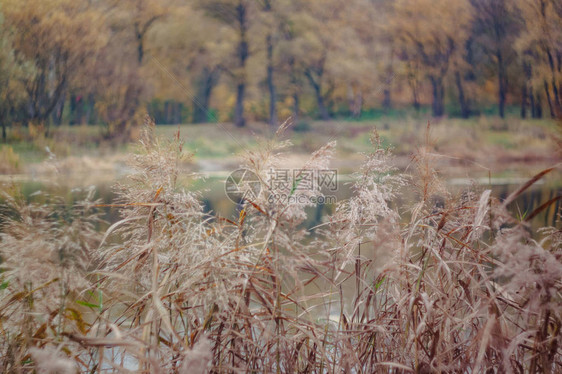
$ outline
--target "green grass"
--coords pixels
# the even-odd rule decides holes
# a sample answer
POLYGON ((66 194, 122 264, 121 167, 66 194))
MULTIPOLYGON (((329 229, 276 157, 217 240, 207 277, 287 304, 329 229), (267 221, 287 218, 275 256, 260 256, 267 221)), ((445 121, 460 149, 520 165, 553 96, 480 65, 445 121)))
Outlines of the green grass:
MULTIPOLYGON (((514 117, 503 119, 495 116, 465 119, 447 118, 431 121, 433 143, 439 152, 455 158, 484 159, 491 154, 499 159, 518 158, 547 159, 552 152, 553 139, 559 130, 556 122, 551 120, 521 119, 514 117)), ((339 159, 354 159, 357 152, 367 152, 370 146, 369 139, 372 128, 377 128, 384 146, 392 146, 397 156, 407 156, 414 152, 417 145, 422 144, 429 115, 423 111, 411 113, 398 110, 391 110, 386 113, 382 111, 366 112, 361 120, 342 120, 320 121, 300 120, 307 125, 296 128, 304 131, 289 130, 284 136, 290 139, 295 146, 295 154, 308 154, 331 140, 336 140, 338 144, 337 150, 339 159)), ((115 144, 103 139, 104 128, 100 126, 62 126, 53 130, 50 138, 30 139, 25 129, 19 129, 17 134, 9 134, 9 145, 18 156, 23 170, 28 165, 35 164, 47 159, 46 145, 60 160, 70 156, 106 157, 125 154, 135 149, 131 145, 115 144)), ((271 138, 274 131, 265 123, 250 123, 246 128, 237 128, 230 123, 218 124, 203 124, 159 125, 156 129, 158 135, 169 138, 179 130, 186 150, 195 154, 197 159, 208 159, 217 162, 227 161, 244 149, 255 149, 261 140, 271 138)))
POLYGON ((5 149, 3 148, 11 147, 15 153, 19 155, 21 161, 25 164, 33 163, 38 162, 44 159, 46 154, 44 150, 39 149, 36 144, 31 143, 27 142, 15 142, 8 144, 0 144, 0 150, 5 149))

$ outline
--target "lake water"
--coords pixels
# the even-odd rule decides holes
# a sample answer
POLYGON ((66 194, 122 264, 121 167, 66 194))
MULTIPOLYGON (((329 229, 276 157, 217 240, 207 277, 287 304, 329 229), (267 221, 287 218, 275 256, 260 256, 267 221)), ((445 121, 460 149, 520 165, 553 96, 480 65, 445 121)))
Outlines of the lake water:
MULTIPOLYGON (((111 175, 84 175, 82 179, 78 173, 67 177, 34 177, 30 175, 0 176, 0 188, 7 190, 16 187, 29 200, 40 201, 45 198, 38 191, 61 197, 65 204, 73 204, 79 195, 80 191, 94 186, 96 190, 96 198, 101 199, 104 204, 111 204, 115 197, 115 191, 113 187, 117 182, 126 182, 126 177, 111 175)), ((180 179, 180 186, 193 191, 199 191, 202 197, 202 201, 207 211, 212 211, 223 217, 229 218, 233 217, 237 219, 239 207, 227 198, 225 191, 225 181, 229 173, 225 172, 206 173, 206 179, 180 179)), ((557 169, 525 191, 511 206, 515 216, 523 217, 545 202, 557 196, 562 195, 562 179, 557 169)), ((458 178, 450 178, 446 179, 449 190, 454 194, 459 194, 465 189, 480 190, 491 189, 494 196, 502 200, 530 178, 511 176, 507 178, 491 178, 483 177, 478 179, 458 178)), ((333 212, 334 204, 318 204, 314 207, 308 208, 308 218, 304 224, 307 228, 311 228, 321 223, 324 216, 333 212)), ((550 225, 554 225, 560 201, 558 201, 533 220, 533 226, 537 227, 550 225)), ((332 193, 338 201, 346 200, 351 194, 350 185, 351 175, 339 174, 337 190, 332 193)), ((415 203, 415 196, 409 189, 405 188, 400 195, 399 201, 394 202, 399 206, 404 207, 415 203)), ((119 212, 117 208, 103 208, 105 212, 104 217, 109 223, 119 220, 119 212)))

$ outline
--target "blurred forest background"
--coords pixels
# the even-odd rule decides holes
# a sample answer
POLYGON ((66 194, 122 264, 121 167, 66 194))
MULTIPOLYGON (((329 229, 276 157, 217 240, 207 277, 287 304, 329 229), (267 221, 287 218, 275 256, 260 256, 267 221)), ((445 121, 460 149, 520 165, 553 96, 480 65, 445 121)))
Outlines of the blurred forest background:
POLYGON ((562 177, 562 0, 0 0, 0 366, 7 372, 28 372, 65 365, 67 373, 114 371, 204 373, 211 362, 213 372, 472 372, 555 372, 562 367, 561 235, 562 177), (260 193, 231 202, 225 194, 225 179, 240 166, 259 176, 260 193), (306 172, 318 172, 337 169, 336 203, 313 201, 323 194, 317 181, 307 188, 306 172), (271 136, 289 116, 294 125, 281 136, 271 136), (148 113, 157 125, 140 134, 148 113), (241 163, 234 155, 248 149, 241 163))
POLYGON ((267 122, 274 125, 289 116, 327 120, 334 118, 373 119, 378 115, 402 111, 418 111, 429 115, 467 118, 480 115, 519 116, 523 118, 556 118, 562 111, 562 2, 558 0, 348 0, 98 0, 0 0, 0 120, 4 142, 8 139, 11 128, 26 127, 30 133, 49 137, 49 132, 62 124, 102 124, 106 138, 126 140, 146 110, 159 124, 231 122, 242 128, 249 122, 267 122))

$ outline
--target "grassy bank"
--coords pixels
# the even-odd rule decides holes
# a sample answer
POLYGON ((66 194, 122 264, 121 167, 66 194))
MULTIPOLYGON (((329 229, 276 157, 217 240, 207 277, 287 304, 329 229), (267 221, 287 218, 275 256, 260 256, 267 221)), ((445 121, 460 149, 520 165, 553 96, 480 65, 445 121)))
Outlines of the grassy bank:
MULTIPOLYGON (((496 174, 507 174, 528 164, 535 168, 550 164, 560 157, 556 141, 560 135, 557 123, 549 120, 521 120, 517 118, 502 120, 496 117, 482 117, 467 120, 447 119, 432 122, 432 142, 435 152, 442 155, 438 161, 443 168, 461 166, 479 169, 488 168, 496 174)), ((50 158, 56 157, 62 169, 113 171, 116 163, 123 165, 124 155, 132 150, 130 144, 115 144, 103 138, 103 128, 94 126, 63 126, 52 131, 52 136, 48 138, 31 134, 26 128, 10 134, 8 144, 0 145, 1 169, 2 174, 33 172, 38 173, 45 169, 41 163, 50 158)), ((358 154, 370 150, 369 135, 374 126, 378 129, 383 144, 392 146, 403 167, 407 166, 409 157, 424 140, 427 119, 401 119, 381 117, 374 121, 299 121, 285 136, 295 144, 291 156, 296 164, 312 151, 329 141, 334 140, 338 142, 336 166, 352 171, 358 164, 358 154)), ((275 130, 262 123, 250 123, 246 128, 238 128, 230 124, 219 124, 179 125, 181 137, 185 140, 185 150, 195 154, 195 169, 227 170, 232 167, 233 155, 244 149, 255 149, 259 143, 258 138, 268 138, 275 130)), ((158 134, 168 138, 178 130, 178 125, 159 125, 156 130, 158 134)))

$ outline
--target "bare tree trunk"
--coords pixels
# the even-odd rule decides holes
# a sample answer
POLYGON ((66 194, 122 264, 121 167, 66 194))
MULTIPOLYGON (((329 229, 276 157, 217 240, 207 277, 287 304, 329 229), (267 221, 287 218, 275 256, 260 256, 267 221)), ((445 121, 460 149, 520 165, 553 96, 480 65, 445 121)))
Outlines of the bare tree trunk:
POLYGON ((95 106, 95 99, 94 95, 91 93, 89 94, 88 95, 87 104, 85 118, 85 123, 88 124, 93 124, 93 117, 95 106))
POLYGON ((520 115, 522 119, 525 119, 527 114, 526 110, 527 102, 527 92, 528 88, 527 87, 527 83, 525 82, 522 86, 521 105, 520 115))
POLYGON ((75 123, 78 124, 82 124, 83 122, 83 97, 81 96, 79 96, 75 98, 76 102, 76 105, 75 110, 76 108, 75 117, 75 123))
POLYGON ((538 94, 536 95, 535 104, 535 114, 536 114, 535 118, 542 118, 542 103, 540 94, 538 94))
MULTIPOLYGON (((310 71, 308 71, 305 73, 315 93, 319 113, 321 120, 329 120, 330 116, 325 103, 324 98, 322 94, 322 88, 319 82, 315 80, 310 71)), ((320 81, 322 73, 320 73, 319 76, 318 81, 320 81)))
POLYGON ((278 121, 277 115, 276 104, 276 89, 274 79, 273 53, 273 43, 271 34, 268 34, 266 38, 267 52, 267 83, 269 94, 269 124, 272 126, 276 125, 278 121))
POLYGON ((77 109, 77 99, 76 95, 72 94, 70 95, 69 106, 69 111, 70 109, 69 118, 69 123, 70 125, 74 125, 76 122, 75 114, 77 109))
POLYGON ((237 86, 237 92, 235 108, 234 117, 234 122, 237 127, 244 127, 246 123, 244 116, 244 109, 243 105, 245 92, 245 83, 239 83, 237 86))
POLYGON ((58 100, 53 111, 52 116, 53 123, 57 126, 59 126, 62 124, 62 120, 65 102, 66 97, 66 93, 65 94, 64 92, 58 100))
POLYGON ((318 108, 321 120, 329 120, 330 116, 324 101, 324 98, 321 92, 321 89, 319 85, 314 85, 314 89, 317 101, 318 108))
POLYGON ((527 104, 529 105, 531 118, 535 118, 536 113, 535 112, 535 101, 533 89, 532 85, 530 83, 532 76, 532 68, 531 64, 524 62, 523 65, 523 71, 525 75, 525 80, 523 86, 523 93, 521 113, 522 118, 525 118, 527 113, 527 104))
POLYGON ((385 111, 389 111, 392 107, 391 94, 391 85, 394 78, 393 63, 393 54, 391 54, 391 59, 387 65, 385 69, 385 75, 383 85, 384 83, 383 98, 383 107, 385 111))
POLYGON ((295 123, 298 122, 298 118, 300 113, 300 99, 298 93, 294 92, 296 93, 293 93, 293 120, 295 123))
POLYGON ((414 109, 418 112, 419 112, 421 105, 420 107, 419 96, 417 86, 417 85, 414 81, 411 85, 412 91, 413 103, 414 109))
POLYGON ((142 65, 142 63, 144 56, 144 45, 143 36, 139 34, 137 34, 137 45, 138 61, 139 65, 142 65))
POLYGON ((385 111, 387 111, 391 109, 391 92, 389 88, 385 88, 383 91, 383 107, 385 111))
POLYGON ((171 105, 172 103, 168 100, 166 100, 164 104, 164 123, 166 124, 170 124, 171 109, 171 105))
POLYGON ((498 48, 496 55, 498 62, 498 100, 499 114, 501 118, 505 118, 505 106, 507 90, 507 78, 504 64, 503 60, 503 56, 500 50, 498 48))
POLYGON ((7 138, 6 123, 7 119, 5 113, 0 113, 0 120, 2 127, 2 139, 5 144, 7 142, 7 138))
POLYGON ((444 89, 443 82, 441 77, 432 77, 430 79, 432 84, 433 98, 432 107, 433 117, 440 117, 444 115, 444 89))
POLYGON ((363 96, 361 91, 360 91, 355 95, 354 96, 353 109, 352 114, 354 118, 360 118, 362 113, 363 100, 363 96))
POLYGON ((562 103, 560 100, 560 95, 558 89, 556 85, 556 82, 554 78, 552 78, 552 85, 554 96, 556 112, 558 112, 559 115, 562 110, 562 103))
POLYGON ((418 71, 409 64, 408 65, 408 84, 410 87, 412 91, 412 98, 413 102, 412 104, 416 111, 420 111, 420 106, 418 88, 418 81, 416 77, 416 71, 418 71))
POLYGON ((531 118, 537 118, 536 108, 535 97, 534 92, 532 87, 530 87, 529 92, 529 101, 531 112, 531 118))
POLYGON ((459 103, 461 110, 461 117, 467 119, 465 118, 469 118, 470 114, 470 110, 468 101, 465 96, 464 89, 462 82, 462 78, 460 72, 456 71, 455 74, 455 79, 459 97, 459 103))
MULTIPOLYGON (((561 67, 562 56, 558 53, 557 56, 556 61, 558 65, 558 69, 556 69, 554 56, 553 57, 552 53, 549 47, 546 50, 548 58, 550 70, 551 70, 551 83, 554 96, 554 102, 552 105, 550 102, 549 93, 547 97, 549 100, 549 106, 551 106, 551 116, 554 112, 554 116, 553 118, 557 115, 561 115, 562 109, 562 102, 560 101, 560 97, 558 89, 556 82, 556 70, 560 73, 561 67)), ((545 16, 544 9, 542 9, 543 13, 543 17, 545 16)), ((545 84, 546 86, 546 79, 545 84)))
POLYGON ((239 67, 240 71, 237 78, 237 94, 234 115, 234 122, 237 127, 243 127, 246 123, 244 116, 244 103, 246 84, 246 62, 249 55, 249 49, 246 37, 247 29, 247 21, 246 6, 240 2, 236 8, 237 18, 240 31, 240 40, 238 46, 239 67))
POLYGON ((348 90, 348 96, 349 108, 352 118, 360 118, 362 111, 363 100, 363 96, 360 87, 356 84, 350 84, 348 90))
POLYGON ((218 82, 220 74, 219 69, 210 70, 207 68, 203 69, 202 76, 197 83, 198 89, 196 97, 193 98, 193 123, 202 123, 208 121, 211 96, 214 88, 218 82))
POLYGON ((551 118, 555 118, 555 115, 552 101, 550 93, 548 84, 546 80, 544 80, 544 88, 546 97, 549 108, 551 118))
POLYGON ((205 90, 205 92, 201 98, 196 98, 198 97, 193 98, 193 123, 204 123, 208 121, 209 101, 209 94, 206 93, 210 90, 205 90))
POLYGON ((145 56, 144 43, 145 36, 151 26, 151 25, 161 17, 161 15, 156 15, 151 18, 145 23, 142 25, 135 21, 134 28, 135 35, 137 42, 137 53, 138 63, 140 67, 143 62, 144 54, 145 56))
POLYGON ((292 110, 293 122, 297 124, 300 113, 300 96, 299 98, 300 90, 301 86, 302 88, 301 79, 299 79, 299 74, 295 66, 295 60, 292 56, 288 61, 290 76, 289 74, 290 80, 291 92, 293 100, 293 112, 292 110))
MULTIPOLYGON (((274 78, 274 73, 273 50, 274 50, 273 39, 271 29, 266 36, 267 66, 266 72, 267 76, 266 80, 268 88, 269 96, 269 121, 270 126, 275 126, 278 121, 277 115, 276 100, 276 90, 274 78)), ((272 11, 272 0, 263 0, 263 10, 268 13, 272 11)))
POLYGON ((183 103, 179 102, 177 102, 176 105, 175 122, 176 124, 180 124, 182 121, 182 115, 183 107, 183 103))

